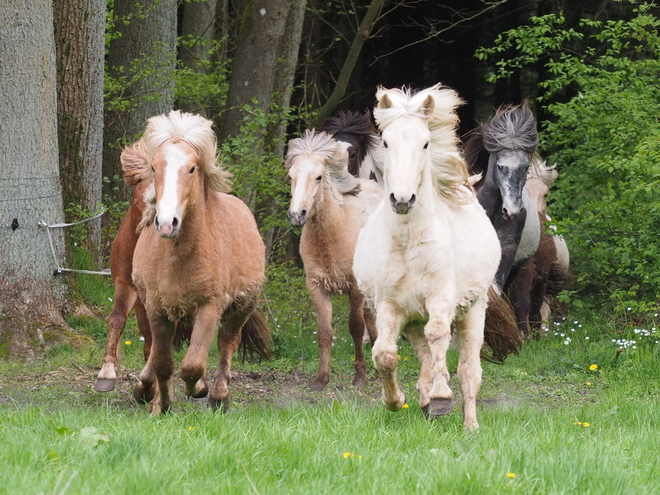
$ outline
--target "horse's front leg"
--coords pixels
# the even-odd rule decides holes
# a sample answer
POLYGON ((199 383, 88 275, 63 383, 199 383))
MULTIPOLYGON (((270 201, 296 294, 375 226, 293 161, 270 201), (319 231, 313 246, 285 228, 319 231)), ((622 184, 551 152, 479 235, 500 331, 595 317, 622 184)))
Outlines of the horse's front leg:
POLYGON ((355 375, 352 384, 354 386, 364 386, 366 383, 366 363, 362 344, 365 328, 364 305, 364 297, 358 288, 355 281, 351 286, 349 293, 350 312, 349 319, 349 330, 353 340, 355 351, 355 359, 354 363, 355 371, 355 375))
POLYGON ((378 371, 382 381, 382 401, 386 408, 393 411, 399 411, 406 402, 405 397, 399 386, 396 376, 396 370, 398 362, 397 346, 396 342, 405 321, 404 317, 394 304, 386 301, 378 302, 376 322, 378 337, 372 349, 372 355, 375 367, 378 371))
POLYGON ((128 315, 139 300, 136 290, 131 286, 118 279, 115 280, 114 303, 113 309, 108 318, 108 340, 105 354, 103 358, 103 364, 94 385, 94 390, 101 392, 105 392, 113 390, 115 386, 118 373, 118 344, 125 327, 128 315))
POLYGON ((153 338, 153 343, 150 355, 145 366, 140 374, 140 380, 134 390, 134 396, 138 402, 149 401, 152 416, 157 415, 168 411, 173 399, 173 387, 172 378, 174 371, 174 361, 172 351, 172 342, 174 334, 174 325, 165 315, 149 311, 150 316, 149 320, 153 338))
POLYGON ((426 411, 430 402, 430 392, 433 382, 433 360, 424 332, 423 324, 408 324, 404 330, 404 334, 414 348, 417 356, 421 364, 420 373, 417 383, 417 388, 419 395, 419 405, 422 411, 426 411))
POLYGON ((424 332, 431 356, 432 364, 431 374, 432 378, 432 384, 429 394, 429 402, 427 407, 422 409, 424 413, 430 417, 435 417, 452 413, 453 394, 449 386, 449 373, 447 368, 446 357, 451 338, 451 323, 456 312, 449 301, 453 301, 453 297, 440 297, 433 301, 427 301, 427 307, 429 314, 429 320, 425 327, 424 332))
POLYGON ((458 375, 463 397, 464 428, 473 430, 479 427, 476 415, 476 398, 480 388, 482 377, 482 371, 480 359, 480 353, 484 339, 484 329, 485 315, 487 303, 483 297, 474 304, 461 320, 457 322, 457 334, 459 346, 459 352, 458 375))
POLYGON ((185 392, 189 397, 198 398, 205 397, 208 393, 208 385, 205 378, 209 349, 215 333, 222 310, 219 304, 215 302, 199 307, 194 318, 190 344, 180 368, 180 375, 185 384, 185 392))
POLYGON ((317 286, 312 287, 308 286, 317 316, 317 338, 319 349, 319 370, 316 378, 310 385, 313 390, 318 391, 322 391, 329 382, 329 363, 333 339, 332 316, 332 305, 330 292, 317 286))

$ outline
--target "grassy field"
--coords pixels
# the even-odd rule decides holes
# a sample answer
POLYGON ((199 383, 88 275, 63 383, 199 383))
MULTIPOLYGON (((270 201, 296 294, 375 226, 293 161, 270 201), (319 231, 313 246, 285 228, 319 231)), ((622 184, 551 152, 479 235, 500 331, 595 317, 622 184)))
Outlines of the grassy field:
MULTIPOLYGON (((175 406, 169 414, 154 419, 132 399, 131 390, 141 366, 141 343, 133 322, 123 338, 123 371, 116 390, 102 395, 91 390, 105 344, 105 328, 102 318, 74 317, 68 323, 94 337, 97 344, 77 350, 65 345, 51 347, 38 361, 0 361, 0 493, 42 494, 146 494, 227 493, 238 494, 321 493, 325 494, 442 493, 634 494, 660 493, 660 437, 658 430, 660 391, 660 335, 655 332, 655 315, 614 322, 593 317, 588 322, 569 317, 554 322, 544 338, 527 343, 519 356, 511 356, 503 366, 484 363, 484 381, 478 404, 479 432, 463 432, 454 353, 449 357, 452 387, 458 398, 453 414, 434 421, 425 420, 416 403, 417 360, 407 343, 400 346, 401 378, 410 406, 395 414, 384 409, 379 402, 380 389, 374 368, 369 367, 370 382, 362 390, 351 387, 351 353, 343 303, 337 304, 337 337, 333 351, 331 383, 324 392, 314 392, 306 386, 315 374, 318 353, 314 339, 314 319, 307 314, 305 296, 296 299, 298 306, 284 305, 267 291, 269 312, 274 325, 275 357, 262 363, 235 363, 231 411, 223 415, 208 411, 204 400, 186 400, 178 377, 175 406)), ((106 289, 101 290, 94 304, 100 314, 108 309, 106 289)), ((218 351, 211 352, 210 371, 214 370, 218 351)))

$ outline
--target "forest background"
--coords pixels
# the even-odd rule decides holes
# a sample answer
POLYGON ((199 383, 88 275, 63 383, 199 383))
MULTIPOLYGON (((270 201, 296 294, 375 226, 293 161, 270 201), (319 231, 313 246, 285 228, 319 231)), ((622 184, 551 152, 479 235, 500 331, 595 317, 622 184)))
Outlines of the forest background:
POLYGON ((302 279, 296 255, 296 234, 287 223, 288 188, 282 163, 287 141, 342 109, 362 111, 372 108, 376 86, 422 88, 441 82, 456 89, 467 103, 460 109, 461 135, 492 115, 497 106, 529 99, 539 122, 542 155, 559 170, 560 178, 550 195, 549 214, 570 247, 576 284, 560 298, 574 309, 617 316, 651 314, 656 310, 660 284, 657 243, 660 110, 658 8, 653 2, 601 0, 568 1, 556 0, 438 1, 424 0, 210 0, 199 2, 112 0, 20 0, 0 5, 0 274, 0 355, 25 354, 42 340, 76 340, 64 317, 82 305, 78 279, 67 274, 67 268, 96 270, 106 266, 109 247, 132 194, 123 184, 118 158, 123 146, 137 139, 147 118, 177 108, 202 114, 216 123, 222 163, 235 174, 235 191, 254 211, 268 247, 269 283, 281 294, 293 294, 292 285, 302 279), (45 227, 86 219, 104 210, 101 219, 66 229, 45 227))

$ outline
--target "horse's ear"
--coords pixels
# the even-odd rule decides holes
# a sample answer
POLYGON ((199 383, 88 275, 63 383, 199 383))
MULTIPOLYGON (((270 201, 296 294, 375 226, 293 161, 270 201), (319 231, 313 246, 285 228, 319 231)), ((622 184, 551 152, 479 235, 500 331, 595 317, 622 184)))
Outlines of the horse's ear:
POLYGON ((388 95, 384 94, 379 100, 378 103, 377 108, 384 109, 386 109, 392 107, 392 102, 388 95))
POLYGON ((435 102, 434 98, 430 95, 429 94, 422 104, 420 108, 420 113, 424 116, 428 118, 432 115, 435 107, 435 102))

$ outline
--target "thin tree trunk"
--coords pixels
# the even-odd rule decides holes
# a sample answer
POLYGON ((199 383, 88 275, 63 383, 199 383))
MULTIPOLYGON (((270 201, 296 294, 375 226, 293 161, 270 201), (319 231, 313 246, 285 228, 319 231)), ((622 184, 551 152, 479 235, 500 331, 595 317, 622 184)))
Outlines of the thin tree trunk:
MULTIPOLYGON (((67 212, 68 205, 81 206, 89 213, 96 212, 101 201, 103 141, 103 80, 105 13, 105 0, 53 0, 57 63, 58 131, 60 174, 67 179, 62 184, 66 221, 81 220, 67 212)), ((98 254, 101 241, 100 232, 100 222, 93 222, 90 226, 91 235, 89 249, 98 254)))
POLYGON ((367 40, 384 4, 385 0, 372 0, 353 40, 351 47, 342 67, 337 83, 333 91, 328 99, 320 110, 310 127, 317 127, 327 118, 331 116, 339 104, 345 93, 353 71, 365 41, 367 40))
POLYGON ((173 70, 176 58, 176 33, 177 11, 176 0, 148 0, 138 3, 134 0, 114 0, 114 16, 129 23, 117 22, 113 25, 121 35, 111 42, 107 59, 109 75, 116 81, 126 78, 121 90, 115 90, 107 104, 105 118, 103 175, 112 181, 105 188, 105 192, 118 200, 129 201, 132 192, 121 183, 122 174, 119 158, 124 144, 135 140, 144 127, 145 119, 168 112, 172 109, 174 102, 174 87, 173 70), (121 102, 125 106, 116 106, 121 102))

